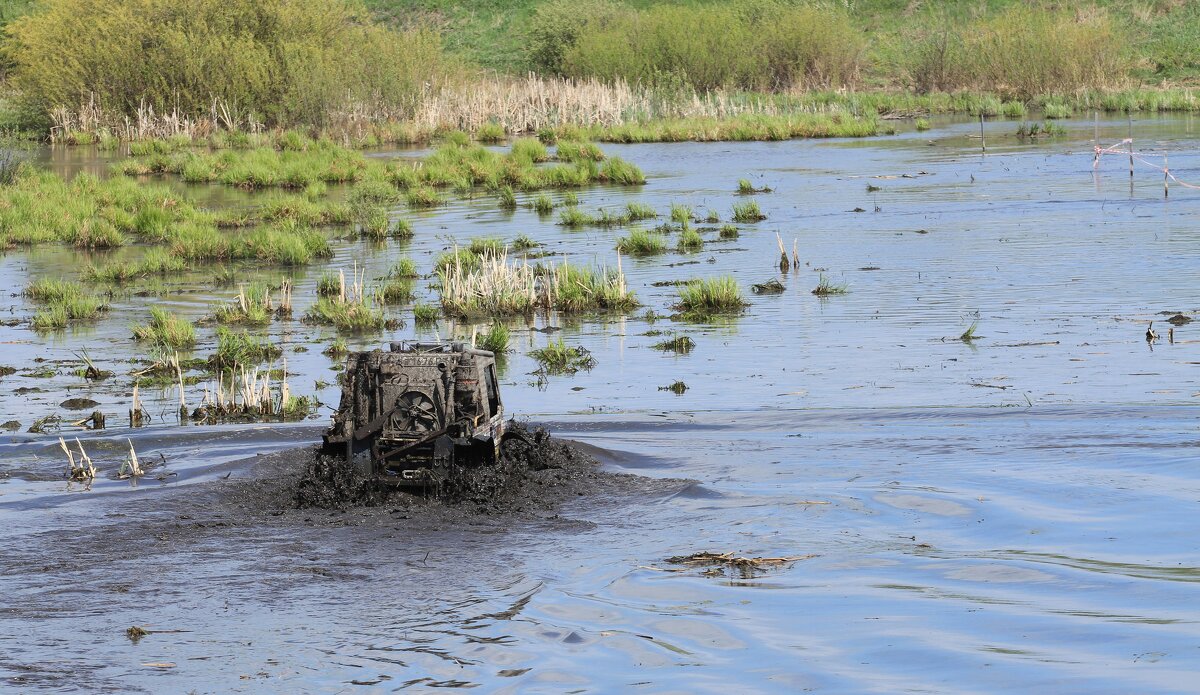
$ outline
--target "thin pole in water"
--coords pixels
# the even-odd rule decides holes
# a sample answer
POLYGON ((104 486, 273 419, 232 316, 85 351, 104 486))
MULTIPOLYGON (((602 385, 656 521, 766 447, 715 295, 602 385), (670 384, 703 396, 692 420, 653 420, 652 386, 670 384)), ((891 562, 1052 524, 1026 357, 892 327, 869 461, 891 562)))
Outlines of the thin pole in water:
POLYGON ((1129 157, 1130 177, 1133 178, 1134 174, 1134 165, 1133 142, 1132 119, 1131 114, 1129 117, 1129 136, 1128 140, 1129 146, 1129 157))
POLYGON ((986 152, 986 146, 984 126, 984 115, 981 111, 980 115, 981 147, 981 152, 986 152))
POLYGON ((1166 153, 1164 153, 1164 164, 1163 168, 1164 174, 1164 198, 1169 198, 1169 174, 1168 157, 1166 153))
POLYGON ((1098 167, 1100 153, 1100 148, 1098 136, 1098 110, 1094 112, 1094 157, 1093 168, 1095 171, 1098 167))

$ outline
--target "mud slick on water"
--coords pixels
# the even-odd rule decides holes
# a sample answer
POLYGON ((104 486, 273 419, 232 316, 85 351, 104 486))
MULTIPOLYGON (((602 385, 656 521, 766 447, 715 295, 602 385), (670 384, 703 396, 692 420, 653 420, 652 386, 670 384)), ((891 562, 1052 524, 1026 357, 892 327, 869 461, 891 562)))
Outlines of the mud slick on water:
POLYGON ((297 509, 314 508, 342 510, 361 507, 375 507, 420 501, 438 503, 447 507, 459 507, 481 514, 503 514, 535 509, 552 509, 566 499, 586 494, 601 479, 612 475, 600 473, 598 460, 583 452, 577 445, 556 439, 540 427, 506 446, 506 457, 494 465, 454 469, 446 480, 421 494, 376 481, 360 472, 343 458, 313 454, 295 487, 294 504, 297 509))

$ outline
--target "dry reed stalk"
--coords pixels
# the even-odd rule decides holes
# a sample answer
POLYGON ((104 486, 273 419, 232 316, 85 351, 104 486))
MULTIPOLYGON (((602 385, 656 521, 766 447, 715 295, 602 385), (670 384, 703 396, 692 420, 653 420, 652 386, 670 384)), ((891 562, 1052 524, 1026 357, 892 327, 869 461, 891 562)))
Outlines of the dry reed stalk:
POLYGON ((131 440, 127 439, 129 450, 127 457, 118 472, 118 479, 136 478, 145 474, 131 440))
POLYGON ((798 254, 798 238, 794 238, 793 244, 792 255, 792 265, 794 269, 799 269, 800 265, 798 254))
POLYGON ((782 272, 787 272, 790 264, 789 257, 779 232, 776 232, 777 244, 780 254, 779 266, 782 272))

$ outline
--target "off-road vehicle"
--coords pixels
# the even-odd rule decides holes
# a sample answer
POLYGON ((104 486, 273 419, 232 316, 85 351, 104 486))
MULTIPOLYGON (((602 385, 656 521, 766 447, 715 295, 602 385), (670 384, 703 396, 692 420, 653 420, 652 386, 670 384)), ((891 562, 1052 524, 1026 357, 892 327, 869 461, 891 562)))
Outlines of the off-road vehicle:
POLYGON ((384 481, 398 484, 423 485, 439 482, 457 466, 476 466, 493 464, 501 457, 506 433, 493 353, 456 342, 391 342, 390 349, 349 354, 342 378, 341 403, 324 438, 323 454, 340 455, 384 481))

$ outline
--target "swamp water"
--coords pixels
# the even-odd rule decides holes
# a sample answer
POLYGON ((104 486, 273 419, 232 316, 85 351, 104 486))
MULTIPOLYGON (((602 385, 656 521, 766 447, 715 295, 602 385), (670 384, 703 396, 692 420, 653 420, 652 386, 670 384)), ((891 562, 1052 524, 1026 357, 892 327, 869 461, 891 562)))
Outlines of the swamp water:
MULTIPOLYGON (((316 441, 328 411, 305 423, 178 428, 178 392, 142 394, 156 424, 133 431, 118 426, 129 403, 130 329, 157 302, 194 319, 236 294, 200 272, 164 280, 151 297, 119 296, 101 323, 42 336, 27 329, 33 306, 14 295, 0 331, 0 363, 19 370, 0 379, 0 419, 30 423, 73 395, 95 399, 109 415, 109 431, 78 434, 103 472, 89 492, 67 487, 56 436, 13 433, 0 445, 0 681, 15 691, 384 692, 452 687, 515 692, 782 692, 1192 691, 1200 674, 1199 554, 1193 518, 1200 495, 1200 323, 1179 326, 1168 344, 1166 317, 1199 310, 1200 193, 1176 187, 1164 201, 1160 174, 1140 167, 1131 185, 1126 160, 1107 156, 1092 175, 1090 122, 1066 122, 1067 136, 1030 143, 1011 138, 1016 123, 990 125, 987 156, 979 155, 974 124, 945 121, 932 131, 866 140, 604 146, 645 170, 649 184, 636 189, 592 188, 579 193, 584 210, 643 200, 664 214, 672 201, 729 219, 739 177, 776 190, 755 196, 767 218, 722 243, 709 231, 702 252, 623 260, 628 281, 645 307, 669 315, 676 289, 651 283, 731 273, 749 296, 745 314, 708 323, 558 317, 517 322, 502 384, 506 409, 592 447, 607 471, 638 474, 554 510, 503 518, 423 518, 402 510, 338 511, 261 508, 234 493, 264 473, 253 454, 287 472, 287 449, 316 441), (803 559, 761 572, 672 571, 665 558, 704 550, 803 559), (527 351, 559 337, 592 350, 597 366, 572 376, 537 377, 527 351), (112 478, 129 436, 143 458, 165 462, 134 486, 112 478), (67 364, 82 347, 114 378, 88 386, 67 364), (798 241, 802 269, 780 275, 774 232, 798 241), (661 354, 649 345, 677 334, 696 340, 690 355, 661 354), (822 272, 849 293, 822 299, 811 294, 822 272), (786 286, 782 294, 749 295, 749 286, 776 277, 786 286), (1150 345, 1142 337, 1150 319, 1164 338, 1150 345), (135 624, 152 632, 134 642, 124 632, 135 624), (677 380, 689 385, 681 396, 659 388, 677 380), (974 341, 958 339, 977 320, 974 341)), ((525 234, 575 261, 613 262, 618 229, 567 230, 523 208, 509 214, 484 195, 411 218, 417 236, 409 243, 338 242, 327 265, 291 272, 297 316, 303 313, 322 270, 360 264, 377 277, 404 253, 425 273, 449 239, 525 234)), ((266 331, 286 352, 292 392, 336 400, 334 363, 320 354, 332 331, 277 320, 266 331)), ((1167 150, 1179 179, 1200 184, 1200 136, 1187 117, 1134 122, 1139 150, 1167 150)), ((0 281, 17 293, 31 278, 76 273, 79 255, 52 246, 0 256, 0 281)), ((469 326, 416 329, 350 339, 355 348, 406 337, 470 335, 469 326)), ((83 150, 47 153, 47 165, 63 171, 104 166, 83 150)), ((245 205, 245 195, 216 187, 190 188, 201 200, 245 205)), ((1125 122, 1101 125, 1105 143, 1125 136, 1125 122)), ((198 356, 212 351, 212 330, 201 329, 198 356)))

